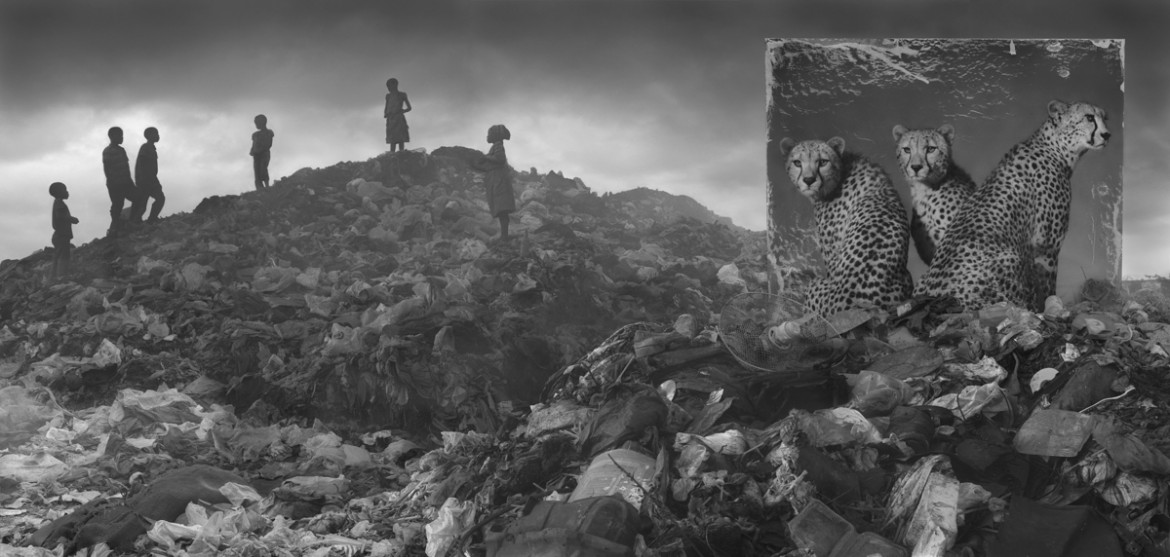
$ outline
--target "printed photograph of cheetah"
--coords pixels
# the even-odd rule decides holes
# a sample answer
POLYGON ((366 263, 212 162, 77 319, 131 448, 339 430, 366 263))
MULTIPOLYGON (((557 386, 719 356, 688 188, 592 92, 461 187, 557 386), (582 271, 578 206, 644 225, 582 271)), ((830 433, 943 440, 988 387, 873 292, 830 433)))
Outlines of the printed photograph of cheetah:
POLYGON ((1002 301, 1037 309, 1051 293, 1072 301, 1087 278, 1116 281, 1121 277, 1121 225, 1124 83, 1124 41, 1105 39, 773 39, 766 41, 768 242, 775 290, 802 294, 808 308, 824 314, 867 304, 888 308, 913 295, 954 296, 968 311, 1002 301))

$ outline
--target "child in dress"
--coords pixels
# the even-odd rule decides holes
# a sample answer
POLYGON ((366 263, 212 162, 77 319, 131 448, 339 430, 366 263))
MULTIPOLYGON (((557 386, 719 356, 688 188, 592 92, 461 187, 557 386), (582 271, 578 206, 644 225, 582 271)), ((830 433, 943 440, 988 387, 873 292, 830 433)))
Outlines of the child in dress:
POLYGON ((406 94, 398 89, 398 79, 390 78, 386 83, 388 91, 385 97, 384 118, 386 118, 386 143, 390 145, 390 153, 404 150, 404 144, 410 141, 409 130, 404 114, 412 110, 411 104, 406 94))
POLYGON ((500 221, 500 235, 498 240, 505 241, 510 237, 508 232, 510 214, 516 210, 511 173, 503 143, 504 140, 510 139, 510 132, 505 126, 498 124, 490 127, 487 136, 487 141, 492 145, 489 151, 476 163, 475 168, 486 173, 484 183, 490 214, 500 221))

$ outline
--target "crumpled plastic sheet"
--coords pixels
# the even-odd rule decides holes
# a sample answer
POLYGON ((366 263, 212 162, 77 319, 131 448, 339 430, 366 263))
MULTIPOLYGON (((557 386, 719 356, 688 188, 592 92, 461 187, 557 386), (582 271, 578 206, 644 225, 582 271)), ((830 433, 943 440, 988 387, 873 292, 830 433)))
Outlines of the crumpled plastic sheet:
POLYGON ((297 283, 297 279, 301 272, 299 269, 293 268, 271 267, 265 267, 256 270, 253 278, 252 287, 255 291, 263 293, 277 293, 285 290, 297 283))
POLYGON ((130 418, 137 418, 144 431, 148 435, 159 430, 166 430, 168 426, 176 427, 184 431, 206 431, 203 417, 213 415, 204 411, 200 405, 189 396, 173 388, 162 391, 141 391, 133 389, 124 389, 118 393, 116 400, 111 406, 109 421, 111 425, 121 423, 130 418))
POLYGON ((840 407, 836 408, 818 410, 811 413, 800 411, 794 411, 789 415, 796 418, 801 429, 815 447, 820 447, 857 442, 866 443, 877 443, 881 441, 881 435, 870 421, 857 410, 851 408, 840 407))
POLYGON ((26 388, 22 386, 14 385, 8 387, 0 388, 0 446, 4 445, 10 436, 14 436, 32 434, 45 425, 63 417, 64 411, 54 401, 42 402, 34 395, 39 392, 48 393, 47 389, 42 387, 26 388))
POLYGON ((8 454, 0 457, 0 477, 8 478, 24 482, 49 482, 55 480, 63 475, 68 471, 69 467, 66 463, 50 454, 42 452, 34 455, 8 454))
POLYGON ((965 387, 958 393, 950 393, 932 400, 928 404, 949 409, 959 420, 967 420, 981 412, 985 414, 993 414, 1008 410, 1008 406, 1002 389, 997 383, 991 382, 978 386, 970 385, 965 387))
POLYGON ((907 525, 901 539, 908 546, 913 547, 913 555, 917 557, 942 557, 954 543, 958 530, 957 520, 958 516, 959 482, 955 479, 939 473, 932 473, 928 478, 912 519, 907 525))
POLYGON ((1123 434, 1118 431, 1118 427, 1114 419, 1102 416, 1098 418, 1092 433, 1093 439, 1102 445, 1119 468, 1124 472, 1151 473, 1162 475, 1170 474, 1170 459, 1160 451, 1150 447, 1132 434, 1123 434))
POLYGON ((960 375, 966 379, 980 383, 998 382, 1007 377, 1008 373, 995 359, 989 356, 986 356, 979 361, 974 363, 956 363, 944 364, 944 369, 953 374, 960 375))
POLYGON ((112 365, 120 365, 123 360, 122 350, 108 339, 104 338, 98 349, 92 359, 93 363, 99 367, 106 367, 112 365))
POLYGON ((187 524, 159 520, 155 522, 147 533, 149 538, 162 546, 172 555, 186 555, 192 557, 211 557, 218 554, 221 547, 230 546, 244 534, 255 530, 267 524, 267 519, 259 515, 255 510, 237 507, 227 511, 215 511, 209 515, 206 508, 193 502, 188 504, 185 514, 187 524), (183 540, 192 540, 190 546, 184 551, 179 550, 183 540))
POLYGON ((471 501, 460 501, 452 496, 446 500, 438 512, 438 516, 431 522, 426 525, 425 530, 427 538, 426 553, 428 557, 438 557, 446 554, 451 545, 456 542, 462 532, 475 523, 475 503, 471 501))
POLYGON ((853 406, 864 415, 870 416, 887 414, 897 406, 902 405, 913 397, 914 393, 912 389, 902 381, 882 373, 867 370, 863 370, 858 373, 857 379, 851 390, 853 406))
MULTIPOLYGON (((0 555, 7 557, 64 557, 64 544, 53 550, 37 547, 20 547, 4 543, 0 543, 0 555)), ((106 544, 102 543, 90 548, 88 557, 110 557, 113 553, 106 544)))
POLYGON ((258 502, 264 500, 255 489, 250 486, 240 484, 233 482, 227 482, 218 489, 228 500, 233 507, 242 507, 248 502, 258 502))
POLYGON ((1134 508, 1151 502, 1158 496, 1159 488, 1158 480, 1146 475, 1138 475, 1127 472, 1121 472, 1110 480, 1094 486, 1097 493, 1107 502, 1120 508, 1134 508))
POLYGON ((890 501, 887 505, 887 517, 885 522, 887 526, 900 521, 906 517, 911 509, 915 508, 927 484, 929 478, 935 468, 949 463, 945 455, 932 455, 918 460, 912 467, 901 475, 895 483, 891 491, 890 501))
POLYGON ((277 490, 283 496, 303 500, 322 500, 332 503, 338 503, 342 501, 349 488, 349 482, 343 474, 335 478, 326 476, 299 476, 286 479, 277 490))

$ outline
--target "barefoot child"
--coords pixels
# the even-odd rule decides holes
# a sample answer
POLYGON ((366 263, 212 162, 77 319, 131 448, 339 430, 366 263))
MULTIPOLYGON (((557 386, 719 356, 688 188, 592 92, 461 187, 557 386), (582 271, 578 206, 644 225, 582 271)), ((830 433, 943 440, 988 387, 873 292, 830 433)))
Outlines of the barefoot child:
POLYGON ((410 142, 409 127, 404 115, 412 110, 411 104, 406 94, 398 89, 398 80, 394 78, 389 78, 386 83, 388 92, 385 97, 384 118, 386 118, 386 143, 390 145, 390 152, 403 151, 405 142, 410 142))
POLYGON ((71 216, 70 212, 65 202, 69 195, 66 185, 60 182, 55 182, 49 186, 49 193, 54 199, 51 216, 52 224, 54 231, 52 238, 52 244, 54 248, 54 258, 51 276, 55 279, 61 277, 68 273, 69 269, 72 232, 72 226, 80 221, 76 218, 71 216))
POLYGON ((119 235, 124 231, 125 225, 140 219, 145 207, 145 199, 139 193, 132 179, 127 154, 121 144, 123 140, 123 130, 116 126, 108 129, 109 144, 102 152, 103 167, 107 183, 107 187, 111 203, 111 225, 107 234, 113 236, 119 235), (131 201, 131 214, 129 221, 123 221, 121 214, 127 201, 131 201))
POLYGON ((254 160, 255 189, 260 190, 269 186, 269 179, 268 166, 271 155, 270 151, 273 142, 274 132, 266 127, 267 119, 265 115, 261 114, 255 117, 254 121, 257 131, 252 134, 252 145, 250 153, 254 160))
MULTIPOLYGON (((144 137, 148 141, 141 146, 137 156, 134 177, 140 193, 144 198, 153 198, 149 216, 146 222, 151 223, 157 222, 165 201, 165 196, 158 178, 158 156, 155 144, 161 140, 158 131, 155 127, 147 127, 144 132, 144 137)), ((142 207, 145 208, 145 200, 142 207)))
POLYGON ((504 140, 510 139, 510 132, 505 126, 498 124, 490 127, 487 134, 487 141, 492 145, 489 151, 477 161, 475 168, 486 173, 484 179, 484 184, 490 214, 500 222, 500 241, 507 241, 509 234, 509 215, 516 210, 511 173, 503 143, 504 140))

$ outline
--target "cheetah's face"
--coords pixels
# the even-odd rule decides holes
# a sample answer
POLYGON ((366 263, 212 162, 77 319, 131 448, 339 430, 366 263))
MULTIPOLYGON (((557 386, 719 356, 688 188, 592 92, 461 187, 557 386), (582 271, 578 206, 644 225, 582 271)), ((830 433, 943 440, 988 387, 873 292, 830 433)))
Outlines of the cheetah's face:
POLYGON ((827 141, 808 140, 798 143, 787 137, 780 143, 781 153, 787 156, 786 166, 790 179, 800 192, 814 201, 822 200, 831 196, 840 185, 842 168, 841 158, 844 148, 844 139, 835 137, 827 141))
POLYGON ((1091 104, 1079 102, 1070 104, 1057 100, 1049 102, 1049 115, 1056 128, 1056 142, 1078 155, 1087 150, 1100 150, 1111 136, 1107 126, 1107 116, 1104 110, 1091 104))
POLYGON ((924 129, 908 130, 899 124, 893 130, 893 136, 897 144, 897 154, 900 168, 909 182, 920 182, 930 185, 938 184, 948 174, 951 164, 951 143, 953 136, 953 128, 947 124, 935 129, 924 129))

